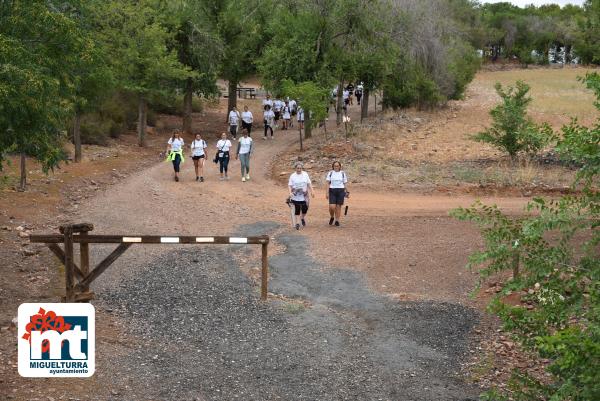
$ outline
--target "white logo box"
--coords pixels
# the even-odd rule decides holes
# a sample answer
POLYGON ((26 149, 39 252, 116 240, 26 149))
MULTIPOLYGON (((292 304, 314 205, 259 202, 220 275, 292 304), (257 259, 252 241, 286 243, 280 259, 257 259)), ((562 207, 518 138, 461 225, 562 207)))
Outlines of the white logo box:
POLYGON ((24 303, 18 307, 18 371, 21 376, 26 377, 89 377, 93 375, 95 370, 95 310, 93 305, 85 303, 24 303), (46 321, 45 325, 50 327, 49 331, 32 330, 29 339, 23 338, 28 332, 27 327, 32 317, 39 314, 41 308, 45 313, 44 319, 36 319, 36 329, 40 326, 40 321, 46 321), (66 323, 72 322, 70 330, 56 330, 55 327, 60 327, 60 317, 66 317, 66 323), (42 354, 41 347, 44 340, 48 341, 49 347, 47 354, 42 354), (62 341, 68 342, 68 348, 63 350, 62 341), (87 353, 83 349, 84 339, 87 341, 87 353), (83 322, 87 322, 87 331, 81 327, 83 322), (50 312, 54 312, 57 318, 53 319, 50 312), (62 359, 62 353, 67 354, 67 359, 62 359))

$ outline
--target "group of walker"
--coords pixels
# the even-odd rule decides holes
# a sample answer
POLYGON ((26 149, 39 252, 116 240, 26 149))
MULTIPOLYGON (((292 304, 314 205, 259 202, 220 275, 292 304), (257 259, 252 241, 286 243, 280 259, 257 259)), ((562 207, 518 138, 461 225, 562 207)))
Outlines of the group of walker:
MULTIPOLYGON (((249 131, 245 128, 242 131, 242 136, 238 141, 235 159, 240 159, 242 182, 250 181, 250 157, 253 151, 252 139, 249 135, 249 131)), ((180 132, 176 131, 167 142, 167 161, 172 161, 174 172, 174 178, 178 183, 181 165, 184 161, 184 157, 183 152, 184 142, 180 132)), ((190 146, 196 177, 196 181, 204 182, 204 164, 207 157, 207 144, 200 134, 196 134, 190 146)), ((219 165, 220 176, 220 180, 229 180, 228 171, 230 156, 230 151, 233 146, 226 133, 222 133, 221 137, 216 144, 216 152, 213 162, 219 165)))
MULTIPOLYGON (((295 166, 295 172, 290 175, 288 183, 289 195, 287 202, 293 209, 292 220, 292 225, 298 230, 306 225, 306 217, 311 197, 315 198, 311 180, 302 163, 298 162, 295 166)), ((295 100, 289 98, 284 101, 278 99, 272 100, 268 94, 262 103, 263 107, 264 141, 268 138, 268 130, 273 140, 273 128, 278 128, 279 120, 283 120, 282 130, 286 130, 293 127, 292 117, 296 117, 300 130, 304 129, 304 111, 295 100)), ((250 181, 250 158, 253 152, 253 142, 250 136, 254 120, 253 114, 249 111, 248 106, 244 106, 244 111, 240 114, 234 106, 228 115, 229 132, 234 142, 237 140, 238 127, 240 120, 242 127, 242 135, 237 144, 235 159, 240 161, 242 182, 250 181)), ((332 170, 326 175, 327 187, 325 195, 329 202, 329 212, 330 216, 329 225, 340 226, 341 210, 345 198, 349 196, 347 175, 343 170, 340 162, 336 161, 332 165, 332 170)), ((219 165, 220 180, 229 180, 228 169, 233 145, 226 132, 222 134, 216 145, 217 150, 213 162, 219 165)), ((167 154, 167 160, 173 163, 175 181, 179 181, 180 166, 184 161, 183 149, 184 141, 180 132, 175 132, 168 141, 167 154)), ((207 157, 207 142, 197 133, 190 146, 197 181, 204 182, 204 164, 207 157)), ((346 102, 348 90, 343 94, 346 102)), ((361 98, 357 94, 358 102, 361 98)))

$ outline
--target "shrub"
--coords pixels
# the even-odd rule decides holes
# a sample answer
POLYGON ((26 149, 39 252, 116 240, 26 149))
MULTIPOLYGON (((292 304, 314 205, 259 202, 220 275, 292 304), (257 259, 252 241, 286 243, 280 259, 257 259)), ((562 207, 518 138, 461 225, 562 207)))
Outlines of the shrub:
POLYGON ((502 99, 502 103, 497 106, 490 111, 493 121, 492 127, 473 136, 474 140, 490 144, 507 153, 514 159, 521 151, 533 156, 550 143, 554 138, 553 131, 548 124, 536 125, 527 115, 526 109, 532 99, 527 95, 531 87, 519 80, 514 87, 509 87, 505 91, 498 82, 495 87, 497 93, 502 99))
MULTIPOLYGON (((590 128, 579 126, 575 121, 562 129, 565 134, 558 145, 559 151, 582 165, 577 179, 585 185, 581 194, 550 201, 536 199, 528 205, 528 210, 536 212, 523 217, 512 217, 505 215, 495 206, 486 206, 479 203, 470 208, 454 210, 451 214, 460 219, 475 222, 480 228, 485 241, 485 249, 470 256, 469 265, 480 269, 481 281, 495 273, 511 270, 519 272, 513 279, 502 284, 502 290, 489 305, 490 309, 500 317, 504 326, 524 348, 549 361, 546 368, 548 375, 541 380, 516 367, 507 390, 492 389, 483 399, 488 400, 554 400, 587 401, 600 399, 600 282, 600 260, 597 247, 600 242, 600 195, 597 190, 597 180, 600 173, 600 158, 599 153, 600 123, 590 128), (527 306, 520 305, 512 306, 502 302, 502 297, 516 292, 527 306)), ((593 89, 600 101, 600 76, 591 73, 585 78, 589 88, 593 89)))

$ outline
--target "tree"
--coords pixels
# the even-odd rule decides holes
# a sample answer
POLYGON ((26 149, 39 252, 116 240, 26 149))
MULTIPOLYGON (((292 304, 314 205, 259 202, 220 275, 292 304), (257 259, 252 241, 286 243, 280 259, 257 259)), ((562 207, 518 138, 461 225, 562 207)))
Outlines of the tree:
POLYGON ((30 156, 40 161, 45 172, 57 166, 66 156, 62 148, 62 144, 65 137, 64 127, 71 108, 70 100, 73 95, 73 81, 69 73, 71 64, 76 63, 82 53, 82 48, 76 24, 59 9, 42 0, 14 1, 0 2, 0 169, 6 152, 18 152, 21 156, 21 189, 25 189, 26 181, 25 156, 30 156))
POLYGON ((172 45, 177 51, 179 62, 197 74, 193 76, 189 76, 180 83, 184 94, 183 132, 192 133, 192 102, 194 94, 201 96, 216 96, 219 92, 216 84, 217 76, 223 54, 223 45, 221 39, 218 35, 216 24, 209 17, 206 12, 206 2, 202 0, 195 0, 191 1, 178 0, 169 3, 170 11, 174 16, 169 30, 175 32, 174 41, 172 45))
POLYGON ((289 80, 285 80, 282 84, 282 94, 289 97, 297 100, 299 106, 303 108, 305 113, 305 137, 310 139, 312 130, 318 122, 323 121, 327 116, 327 105, 329 98, 329 89, 319 87, 316 83, 309 81, 296 84, 289 80))
POLYGON ((104 1, 93 0, 85 3, 79 3, 74 7, 67 10, 71 19, 76 22, 79 33, 79 39, 82 47, 81 56, 71 64, 70 74, 73 84, 73 142, 75 147, 74 162, 80 162, 82 157, 81 140, 81 117, 83 113, 91 111, 101 103, 111 92, 115 86, 114 72, 110 67, 106 44, 97 40, 96 23, 94 19, 95 11, 104 6, 104 1))
POLYGON ((548 124, 537 125, 527 115, 526 108, 532 99, 528 95, 530 87, 522 81, 517 81, 516 87, 509 87, 505 91, 499 82, 495 86, 497 94, 501 97, 503 102, 490 111, 493 121, 492 126, 484 131, 473 136, 474 140, 490 144, 508 153, 514 161, 519 152, 525 152, 529 154, 534 154, 548 144, 553 137, 552 130, 548 124))
POLYGON ((108 44, 112 62, 113 69, 118 72, 119 85, 136 96, 138 101, 138 142, 140 146, 145 146, 145 140, 147 104, 148 99, 153 96, 162 96, 173 91, 177 83, 196 76, 190 69, 184 66, 178 61, 177 52, 173 49, 168 49, 167 44, 173 42, 175 33, 167 31, 169 13, 165 11, 166 4, 159 0, 122 1, 110 0, 100 11, 97 20, 99 26, 98 34, 103 42, 108 44))
MULTIPOLYGON (((580 126, 575 120, 563 128, 563 136, 558 145, 559 152, 582 166, 577 175, 577 183, 584 184, 581 193, 549 201, 539 198, 529 204, 528 211, 535 211, 523 217, 505 216, 497 207, 478 204, 466 209, 460 208, 451 213, 459 219, 473 221, 481 228, 485 241, 485 249, 472 255, 469 265, 478 269, 482 280, 495 273, 518 268, 519 274, 502 284, 502 290, 490 304, 490 309, 500 317, 504 326, 525 349, 549 361, 546 368, 548 375, 541 380, 515 368, 508 390, 493 389, 483 398, 490 400, 564 400, 583 401, 600 399, 600 372, 598 365, 600 358, 600 259, 597 251, 600 240, 600 198, 597 188, 600 166, 600 123, 590 128, 580 126), (517 295, 528 307, 509 305, 502 300, 509 294, 517 295)), ((600 75, 593 74, 586 76, 586 82, 600 100, 600 75)))
POLYGON ((584 6, 585 10, 585 18, 579 24, 581 32, 579 40, 576 43, 576 54, 581 58, 581 62, 585 64, 600 64, 600 0, 587 0, 584 6))

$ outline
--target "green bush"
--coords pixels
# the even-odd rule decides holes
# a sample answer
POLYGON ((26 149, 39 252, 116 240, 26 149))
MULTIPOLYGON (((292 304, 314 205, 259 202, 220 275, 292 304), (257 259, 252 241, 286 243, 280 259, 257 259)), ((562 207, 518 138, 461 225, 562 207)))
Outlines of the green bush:
MULTIPOLYGON (((598 178, 600 174, 600 123, 590 127, 583 127, 574 122, 563 128, 564 135, 558 144, 559 152, 582 165, 576 179, 584 184, 584 190, 579 195, 548 201, 537 198, 527 208, 532 213, 519 217, 505 215, 495 206, 487 206, 477 203, 473 207, 456 209, 451 214, 460 219, 474 222, 480 227, 485 243, 485 249, 470 256, 469 266, 478 270, 482 281, 500 272, 513 271, 513 279, 502 284, 502 290, 488 306, 501 318, 503 325, 524 348, 549 361, 546 366, 547 376, 540 380, 517 367, 514 371, 508 389, 493 389, 482 398, 489 401, 512 400, 528 401, 549 400, 589 401, 600 399, 600 287, 600 259, 598 253, 600 238, 600 194, 597 189, 598 178), (523 305, 512 306, 502 302, 503 297, 512 293, 520 294, 523 305)), ((594 90, 600 102, 600 75, 591 74, 586 77, 587 86, 594 90)))
POLYGON ((102 119, 100 115, 96 113, 88 114, 82 117, 81 122, 81 137, 82 143, 87 144, 106 146, 108 143, 113 122, 109 120, 102 119))
POLYGON ((537 125, 527 116, 526 109, 532 99, 527 95, 530 87, 522 81, 517 81, 516 87, 509 87, 505 91, 498 82, 495 87, 498 94, 502 99, 502 103, 497 106, 490 111, 493 121, 492 126, 486 130, 473 136, 474 140, 490 144, 507 153, 514 159, 521 151, 533 156, 550 143, 554 138, 553 131, 548 124, 537 125))
MULTIPOLYGON (((148 106, 149 110, 152 110, 159 114, 168 114, 182 116, 184 111, 183 104, 183 95, 174 95, 168 96, 158 97, 154 99, 150 99, 148 106)), ((202 100, 195 95, 192 99, 192 112, 197 113, 202 112, 203 108, 202 100)))

